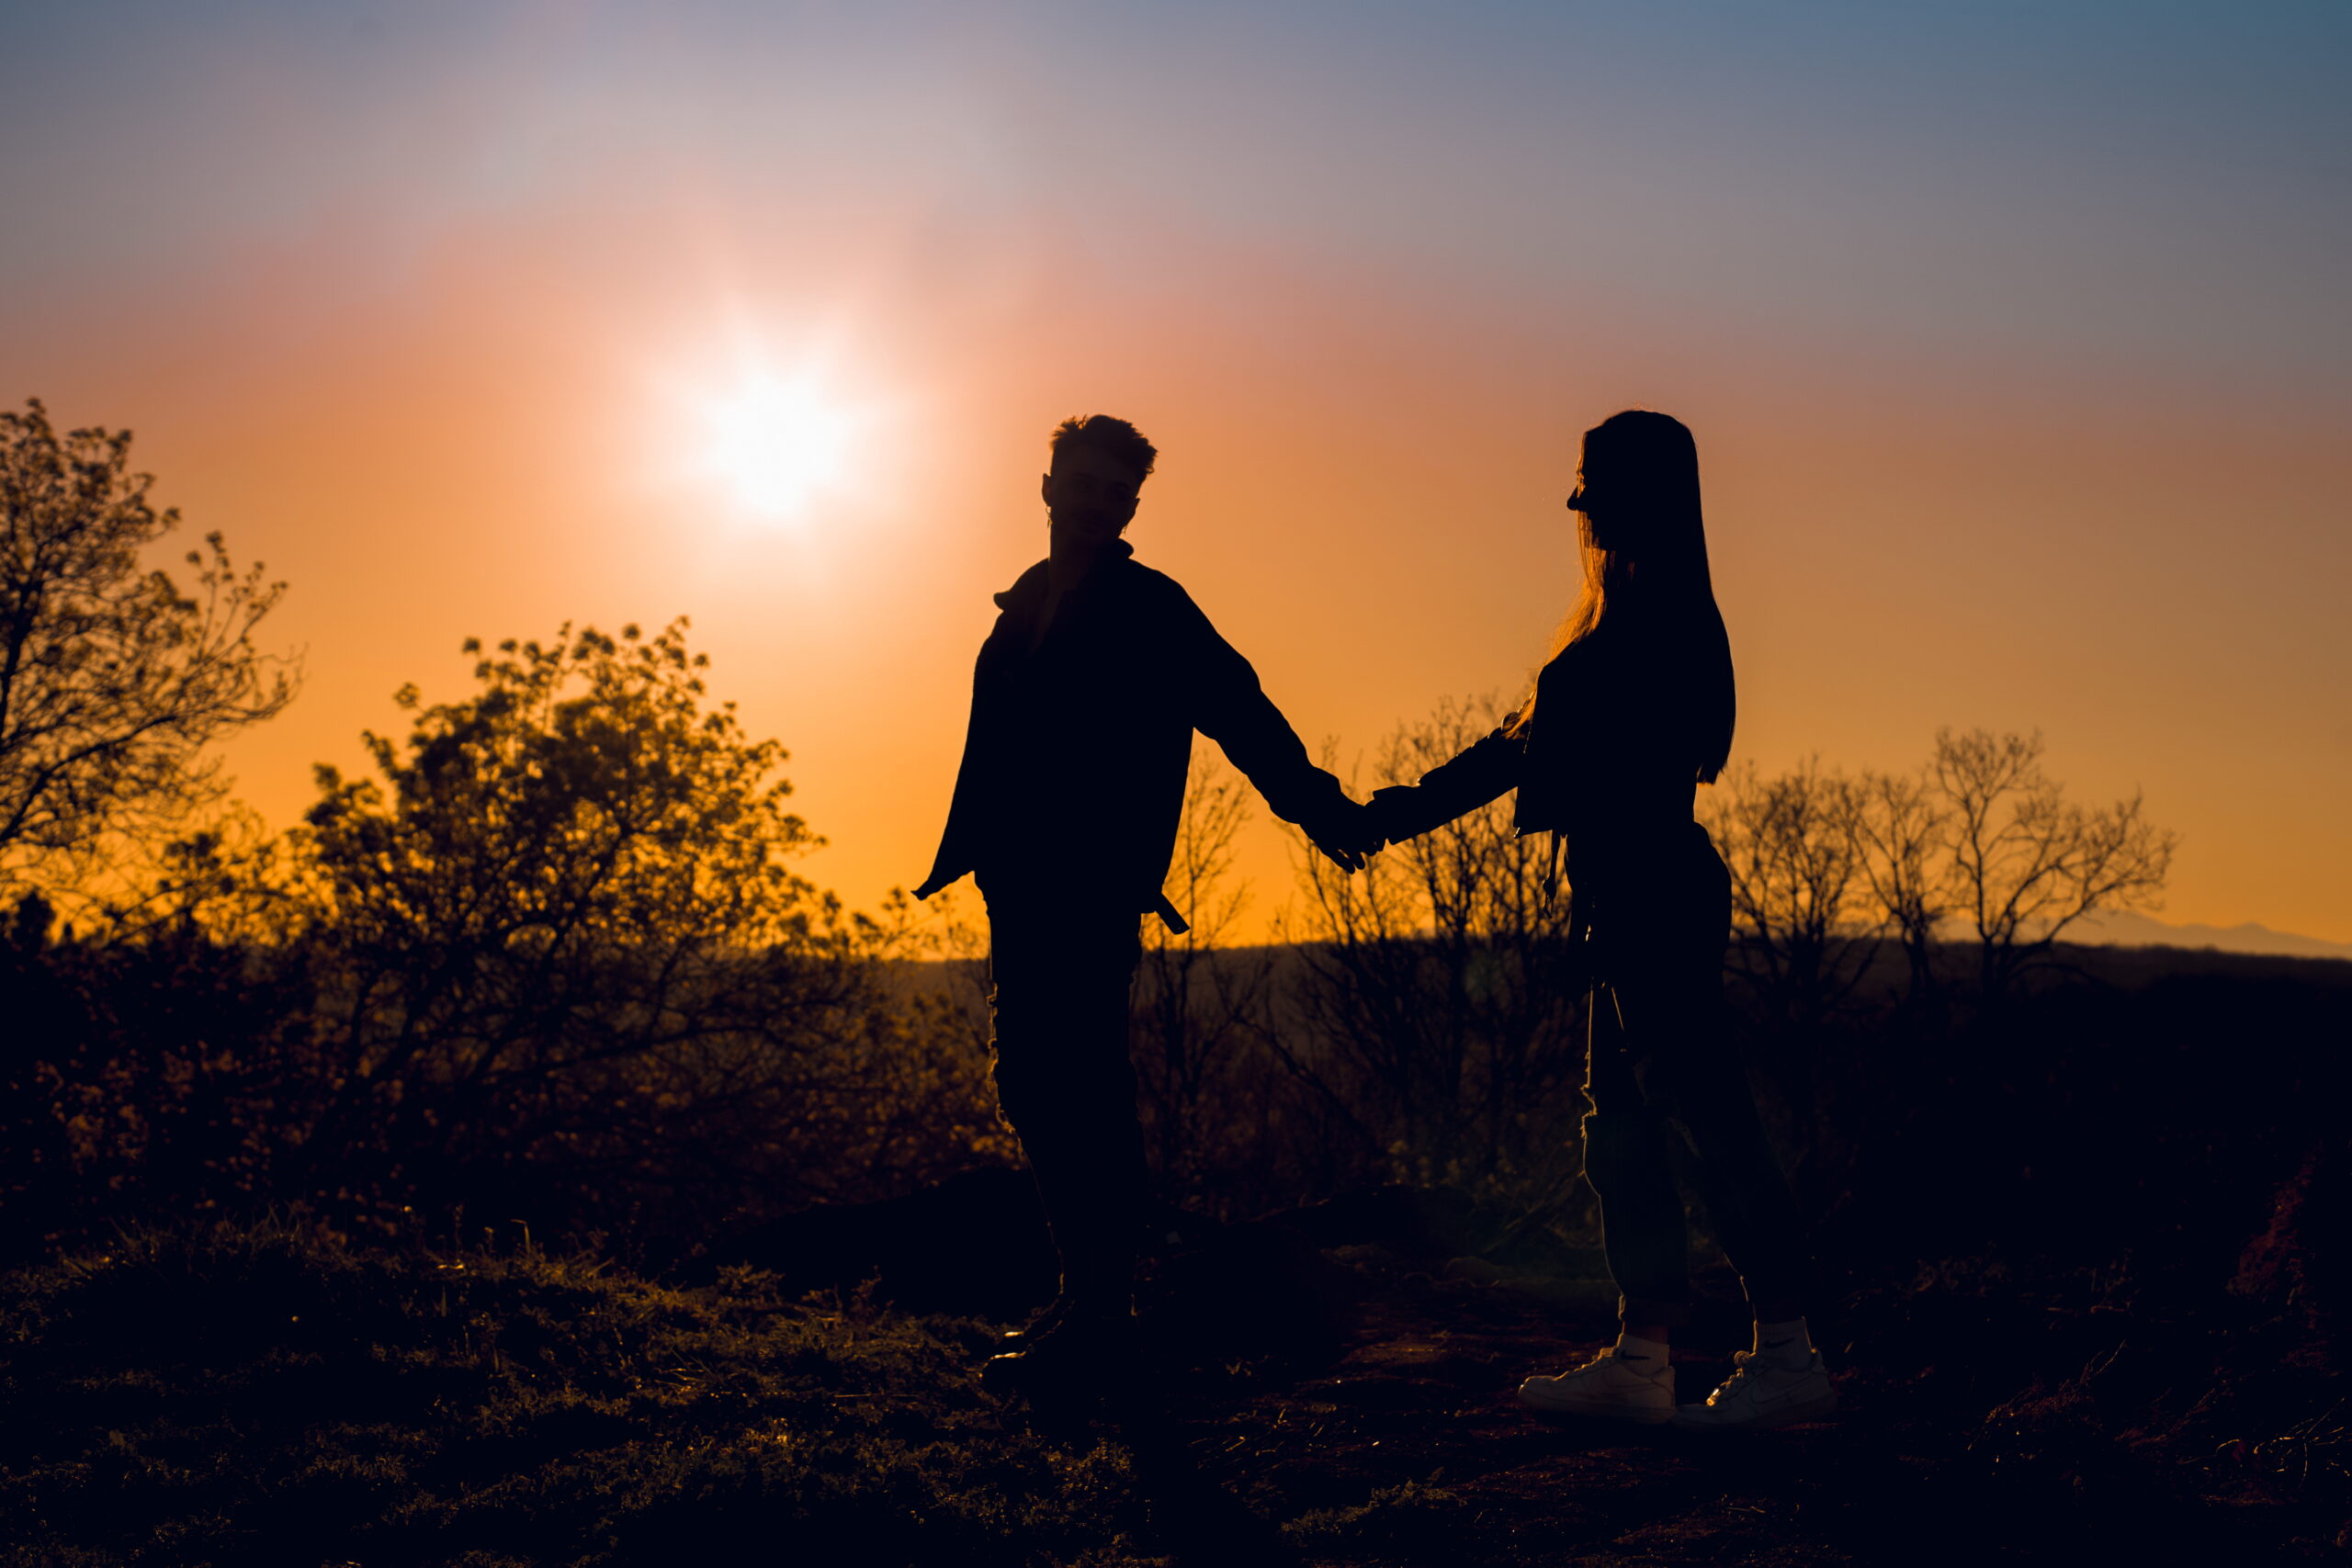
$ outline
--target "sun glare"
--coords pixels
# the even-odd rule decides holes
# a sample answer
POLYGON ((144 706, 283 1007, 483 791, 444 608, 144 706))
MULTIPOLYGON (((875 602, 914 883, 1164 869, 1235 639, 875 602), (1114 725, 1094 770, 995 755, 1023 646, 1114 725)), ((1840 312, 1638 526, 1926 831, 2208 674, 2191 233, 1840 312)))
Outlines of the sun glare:
POLYGON ((746 381, 730 394, 713 400, 707 411, 707 469, 729 486, 745 509, 765 517, 786 520, 803 513, 813 497, 843 478, 853 423, 844 411, 829 400, 813 379, 789 380, 761 375, 746 381))

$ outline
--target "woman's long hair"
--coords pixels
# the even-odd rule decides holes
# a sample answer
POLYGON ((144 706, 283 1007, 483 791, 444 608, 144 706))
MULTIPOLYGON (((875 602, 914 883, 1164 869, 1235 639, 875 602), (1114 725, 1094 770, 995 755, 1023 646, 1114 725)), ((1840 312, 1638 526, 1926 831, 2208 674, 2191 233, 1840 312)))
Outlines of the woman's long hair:
MULTIPOLYGON (((1644 630, 1645 655, 1660 662, 1653 674, 1672 685, 1671 705, 1683 718, 1696 780, 1713 783, 1728 759, 1736 715, 1734 674, 1725 629, 1713 593, 1702 514, 1695 442, 1688 428, 1668 414, 1630 409, 1612 415, 1585 434, 1578 476, 1589 500, 1601 509, 1611 548, 1597 546, 1590 512, 1578 513, 1584 581, 1581 594, 1558 629, 1546 660, 1608 626, 1644 630)), ((1515 721, 1521 731, 1532 721, 1535 701, 1532 692, 1515 721)))

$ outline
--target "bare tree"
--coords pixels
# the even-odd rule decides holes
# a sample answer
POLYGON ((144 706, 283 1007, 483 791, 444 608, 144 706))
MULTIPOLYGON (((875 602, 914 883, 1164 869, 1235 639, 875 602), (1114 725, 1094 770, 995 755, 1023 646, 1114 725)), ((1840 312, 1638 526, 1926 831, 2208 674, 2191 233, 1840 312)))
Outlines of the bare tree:
POLYGON ((1926 773, 1893 773, 1865 772, 1857 786, 1861 799, 1856 826, 1863 852, 1862 869, 1876 912, 1902 946, 1907 968, 1908 996, 1917 1001, 1931 993, 1935 981, 1933 960, 1937 931, 1950 913, 1951 890, 1946 861, 1951 814, 1926 773))
POLYGON ((1809 759, 1789 772, 1767 778, 1749 761, 1727 771, 1717 788, 1702 795, 1701 813, 1731 874, 1734 920, 1738 935, 1731 958, 1781 1021, 1802 1026, 1816 1022, 1851 992, 1877 953, 1884 925, 1871 907, 1864 821, 1865 786, 1809 759))
POLYGON ((1147 1125, 1163 1179, 1181 1189, 1195 1183, 1212 1139, 1202 1115, 1211 1091, 1257 1030, 1269 983, 1270 964, 1263 953, 1236 953, 1228 947, 1251 895, 1248 883, 1232 879, 1235 843, 1250 815, 1249 785, 1211 752, 1195 752, 1165 892, 1189 920, 1189 930, 1178 934, 1151 918, 1144 922, 1144 955, 1135 998, 1133 1032, 1147 1125))
POLYGON ((2098 808, 2065 801, 2063 785, 2043 772, 2041 736, 1939 730, 1930 773, 1951 813, 1951 874, 1955 903, 1981 942, 1980 981, 1987 994, 1999 992, 2023 970, 2043 958, 2069 925, 2098 910, 2157 906, 2178 836, 2146 820, 2140 794, 2098 808))
MULTIPOLYGON (((1288 1066, 1350 1117, 1398 1176, 1511 1186, 1521 1199, 1549 1193, 1575 1173, 1565 1128, 1574 1114, 1556 1101, 1581 1063, 1580 1010, 1584 979, 1566 946, 1567 897, 1552 897, 1548 836, 1518 837, 1508 797, 1385 852, 1355 879, 1302 854, 1303 912, 1285 924, 1299 947, 1302 983, 1296 1001, 1305 1038, 1275 1043, 1288 1066)), ((1503 720, 1493 696, 1475 703, 1448 700, 1426 719, 1400 727, 1385 747, 1377 770, 1379 783, 1406 783, 1453 756, 1503 720)))
POLYGON ((90 428, 58 436, 38 399, 22 412, 0 412, 0 873, 55 863, 84 863, 108 833, 153 818, 175 818, 220 798, 219 763, 206 750, 227 734, 276 715, 294 696, 299 674, 292 661, 259 650, 252 634, 279 599, 285 584, 264 582, 260 566, 238 574, 218 532, 186 556, 193 588, 186 592, 167 571, 141 568, 141 553, 179 524, 176 509, 157 513, 147 500, 153 478, 128 471, 129 433, 90 428))

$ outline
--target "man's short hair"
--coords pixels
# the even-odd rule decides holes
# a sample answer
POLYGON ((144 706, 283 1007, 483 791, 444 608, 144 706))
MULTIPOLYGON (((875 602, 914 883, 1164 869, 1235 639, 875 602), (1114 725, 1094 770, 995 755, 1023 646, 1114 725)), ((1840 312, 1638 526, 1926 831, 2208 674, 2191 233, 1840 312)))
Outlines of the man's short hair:
POLYGON ((1067 418, 1053 432, 1048 449, 1057 456, 1068 446, 1090 447, 1135 470, 1138 483, 1152 473, 1157 454, 1156 447, 1128 421, 1103 414, 1067 418))

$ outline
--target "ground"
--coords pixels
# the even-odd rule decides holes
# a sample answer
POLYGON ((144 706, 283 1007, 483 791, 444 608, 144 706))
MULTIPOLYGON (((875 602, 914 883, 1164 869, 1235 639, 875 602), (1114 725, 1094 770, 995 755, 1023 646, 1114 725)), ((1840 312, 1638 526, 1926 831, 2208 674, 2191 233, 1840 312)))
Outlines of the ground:
MULTIPOLYGON (((1511 1395, 1520 1377, 1580 1362, 1606 1344, 1613 1328, 1600 1295, 1411 1275, 1385 1285, 1364 1303, 1351 1345, 1329 1370, 1264 1388, 1202 1388, 1170 1404, 1167 1456, 1170 1496, 1206 1495, 1183 1544, 1199 1559, 1294 1561, 1327 1567, 1394 1563, 1531 1564, 2018 1562, 2337 1560, 2319 1539, 2287 1544, 2300 1520, 2275 1502, 2222 1506, 2148 1485, 2141 1475, 2072 1473, 2064 1463, 2017 1465, 1977 1421, 1958 1420, 1945 1392, 1916 1393, 1922 1373, 1847 1364, 1838 1379, 1845 1409, 1836 1421, 1772 1433, 1737 1436, 1536 1418, 1511 1395)), ((1729 1371, 1740 1327, 1735 1313, 1719 1309, 1703 1322, 1695 1350, 1676 1353, 1680 1398, 1695 1400, 1729 1371)))
MULTIPOLYGON (((1837 1421, 1778 1433, 1730 1435, 1541 1421, 1512 1400, 1521 1376, 1581 1361, 1609 1340, 1612 1305, 1601 1280, 1365 1244, 1322 1247, 1295 1226, 1240 1227, 1155 1266, 1144 1320, 1159 1363, 1118 1410, 1052 1411, 987 1396, 976 1369, 1000 1345, 1004 1317, 905 1310, 870 1286, 809 1292, 776 1272, 731 1267, 706 1284, 660 1284, 590 1257, 358 1246, 296 1227, 230 1226, 126 1235, 111 1249, 9 1275, 0 1292, 0 1563, 70 1568, 131 1563, 492 1568, 721 1562, 1165 1565, 2007 1563, 2346 1562, 2345 1431, 2332 1368, 2287 1364, 2312 1341, 2249 1321, 2256 1305, 2216 1290, 2194 1300, 2114 1280, 2020 1281, 1997 1268, 1953 1265, 1843 1293, 1818 1325, 1846 1405, 1837 1421)), ((1726 1374, 1744 1325, 1723 1277, 1676 1357, 1685 1400, 1726 1374)))

